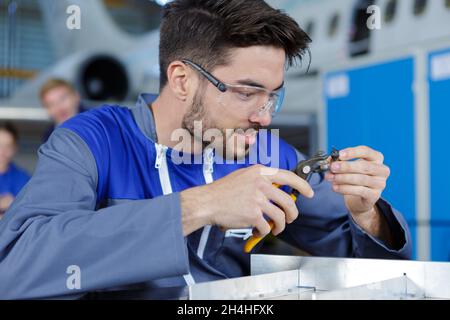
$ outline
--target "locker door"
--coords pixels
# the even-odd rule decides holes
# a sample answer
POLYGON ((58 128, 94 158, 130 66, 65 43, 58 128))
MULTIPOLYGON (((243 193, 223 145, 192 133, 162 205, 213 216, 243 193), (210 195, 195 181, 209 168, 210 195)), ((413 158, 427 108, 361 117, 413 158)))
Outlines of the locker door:
POLYGON ((448 164, 450 157, 450 49, 430 53, 429 58, 429 80, 430 128, 430 156, 431 220, 431 254, 432 260, 445 261, 450 261, 450 171, 448 168, 448 164))
POLYGON ((409 57, 399 60, 389 61, 331 73, 325 75, 325 98, 328 148, 334 146, 340 149, 347 147, 361 145, 367 145, 384 153, 385 157, 385 163, 391 168, 391 175, 388 181, 388 185, 383 195, 394 207, 402 212, 410 225, 415 253, 415 171, 414 148, 414 98, 413 94, 414 62, 413 58, 409 57))

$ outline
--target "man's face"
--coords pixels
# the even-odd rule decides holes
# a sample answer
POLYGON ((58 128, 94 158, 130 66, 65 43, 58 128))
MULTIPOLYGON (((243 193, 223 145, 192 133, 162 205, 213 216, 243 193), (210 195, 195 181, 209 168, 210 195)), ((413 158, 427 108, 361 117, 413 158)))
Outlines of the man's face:
MULTIPOLYGON (((196 91, 192 106, 185 115, 183 121, 183 128, 188 130, 194 136, 194 121, 202 121, 203 134, 209 129, 219 129, 223 134, 215 138, 211 145, 225 158, 241 159, 247 155, 249 149, 256 141, 256 134, 259 129, 266 127, 271 123, 271 114, 267 112, 258 112, 261 107, 261 102, 253 105, 242 103, 229 92, 222 93, 208 81, 204 80, 201 75, 197 74, 200 78, 200 85, 196 91)), ((285 53, 283 49, 265 46, 253 46, 253 47, 233 49, 228 66, 221 66, 209 71, 218 79, 226 84, 237 85, 255 85, 271 91, 279 88, 283 84, 285 61, 285 53)), ((203 146, 210 145, 206 141, 203 146)))
POLYGON ((48 113, 51 119, 58 125, 69 119, 77 114, 80 102, 80 96, 68 88, 64 86, 60 86, 52 89, 45 94, 42 99, 42 102, 48 113))
POLYGON ((0 130, 0 165, 4 166, 10 163, 15 154, 16 150, 16 144, 13 137, 9 132, 4 130, 0 130))

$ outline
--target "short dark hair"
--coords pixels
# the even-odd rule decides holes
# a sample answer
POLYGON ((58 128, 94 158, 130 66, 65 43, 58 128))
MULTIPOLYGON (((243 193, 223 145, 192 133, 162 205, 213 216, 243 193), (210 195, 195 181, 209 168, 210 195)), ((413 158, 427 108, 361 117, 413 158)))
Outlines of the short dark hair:
POLYGON ((19 137, 18 131, 15 127, 11 122, 0 122, 0 131, 5 131, 9 133, 13 138, 14 142, 15 143, 17 144, 19 137))
POLYGON ((262 0, 175 0, 165 5, 163 9, 163 16, 160 31, 160 45, 159 49, 160 69, 160 88, 162 89, 167 83, 167 71, 169 64, 176 60, 189 59, 211 70, 218 66, 228 64, 228 50, 235 48, 242 48, 257 45, 274 46, 285 50, 288 65, 292 66, 296 60, 301 60, 305 52, 309 51, 308 47, 311 40, 307 34, 300 28, 297 22, 282 11, 274 9, 262 0))

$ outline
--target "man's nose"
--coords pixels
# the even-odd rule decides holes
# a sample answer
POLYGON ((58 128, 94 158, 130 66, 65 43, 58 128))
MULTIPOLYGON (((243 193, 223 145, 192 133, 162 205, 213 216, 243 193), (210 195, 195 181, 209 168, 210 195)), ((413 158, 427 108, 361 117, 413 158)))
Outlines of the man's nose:
POLYGON ((260 126, 265 127, 269 126, 272 120, 272 116, 270 112, 268 111, 263 111, 261 112, 256 112, 249 117, 250 122, 254 123, 258 123, 260 126))

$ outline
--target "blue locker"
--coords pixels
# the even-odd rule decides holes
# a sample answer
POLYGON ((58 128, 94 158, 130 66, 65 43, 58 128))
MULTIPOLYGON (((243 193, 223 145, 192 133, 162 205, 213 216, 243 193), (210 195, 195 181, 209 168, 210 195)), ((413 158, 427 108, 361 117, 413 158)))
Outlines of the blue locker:
POLYGON ((429 78, 428 76, 429 90, 430 120, 430 189, 431 197, 430 201, 431 215, 431 256, 432 260, 443 261, 450 261, 450 172, 447 165, 450 158, 450 49, 430 53, 428 58, 429 64, 429 78))
POLYGON ((340 149, 347 147, 361 145, 367 145, 384 153, 385 157, 385 162, 391 169, 391 175, 388 181, 388 186, 382 195, 403 213, 411 227, 414 249, 415 253, 415 216, 415 181, 414 138, 414 98, 413 91, 414 69, 414 60, 411 56, 405 58, 326 74, 324 79, 325 83, 324 98, 327 116, 326 123, 327 127, 328 149, 334 146, 340 149))

